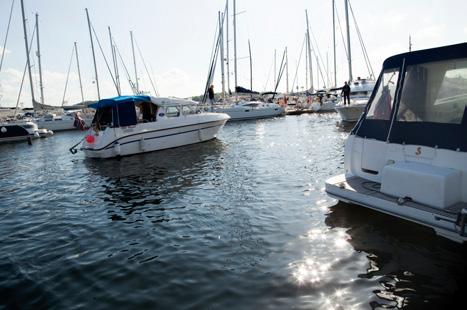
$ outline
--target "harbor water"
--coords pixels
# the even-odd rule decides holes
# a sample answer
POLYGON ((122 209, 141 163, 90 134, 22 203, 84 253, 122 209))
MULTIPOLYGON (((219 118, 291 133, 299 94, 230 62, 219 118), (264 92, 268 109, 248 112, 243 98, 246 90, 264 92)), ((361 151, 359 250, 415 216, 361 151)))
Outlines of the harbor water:
POLYGON ((429 229, 363 208, 339 202, 326 195, 323 182, 331 176, 344 172, 344 145, 349 129, 337 125, 339 120, 337 114, 307 114, 263 120, 227 123, 215 140, 195 145, 115 159, 101 160, 85 159, 82 152, 73 155, 67 150, 84 136, 78 131, 56 133, 53 137, 34 141, 32 146, 22 143, 0 145, 0 308, 47 309, 259 309, 437 309, 463 300, 467 270, 467 247, 438 237, 429 229))

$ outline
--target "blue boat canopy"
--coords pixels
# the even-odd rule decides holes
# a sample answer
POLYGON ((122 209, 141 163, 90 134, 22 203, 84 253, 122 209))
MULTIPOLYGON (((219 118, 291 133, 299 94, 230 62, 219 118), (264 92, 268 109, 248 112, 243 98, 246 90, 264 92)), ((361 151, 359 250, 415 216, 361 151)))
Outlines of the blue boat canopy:
POLYGON ((116 107, 123 104, 131 103, 135 104, 141 102, 147 102, 152 100, 149 96, 136 95, 132 95, 134 96, 121 96, 99 100, 99 101, 88 106, 95 109, 96 109, 108 107, 116 107))

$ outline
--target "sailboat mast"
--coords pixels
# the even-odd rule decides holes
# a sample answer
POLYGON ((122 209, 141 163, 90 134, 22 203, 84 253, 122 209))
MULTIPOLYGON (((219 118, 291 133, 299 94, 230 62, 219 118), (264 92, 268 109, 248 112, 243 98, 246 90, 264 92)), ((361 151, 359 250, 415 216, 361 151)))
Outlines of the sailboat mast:
POLYGON ((274 80, 273 78, 274 84, 274 88, 277 82, 276 79, 277 69, 276 65, 277 55, 277 51, 275 48, 274 53, 274 63, 273 70, 274 68, 273 72, 274 80))
POLYGON ((307 38, 307 42, 308 52, 309 58, 308 56, 309 61, 308 66, 309 64, 310 83, 310 89, 313 93, 314 86, 313 88, 313 76, 312 61, 311 46, 310 33, 309 29, 308 14, 306 9, 305 11, 306 15, 307 33, 306 31, 307 38))
POLYGON ((236 0, 233 0, 233 19, 234 37, 234 74, 235 88, 235 92, 236 92, 238 84, 237 83, 237 55, 236 36, 236 0))
POLYGON ((79 80, 80 90, 82 101, 83 102, 84 102, 84 98, 83 91, 81 75, 80 70, 79 61, 77 45, 77 42, 74 42, 75 54, 76 58, 77 68, 79 80))
POLYGON ((92 32, 91 31, 91 24, 89 16, 88 10, 89 9, 85 8, 87 19, 91 44, 92 53, 94 66, 95 75, 96 83, 97 90, 98 100, 100 100, 100 93, 98 77, 96 61, 94 48, 92 32))
MULTIPOLYGON (((308 70, 309 69, 308 62, 309 53, 308 55, 308 49, 307 47, 305 54, 305 89, 308 90, 308 81, 309 79, 308 70)), ((305 35, 305 41, 308 47, 308 38, 306 34, 305 35)))
POLYGON ((285 47, 286 59, 286 94, 290 93, 289 92, 289 80, 288 63, 288 54, 287 47, 285 47))
POLYGON ((225 98, 225 81, 224 62, 224 54, 223 35, 223 27, 222 23, 223 19, 223 14, 224 13, 218 12, 219 18, 219 22, 220 50, 221 71, 222 89, 222 98, 225 98))
POLYGON ((28 72, 30 83, 31 94, 33 106, 34 108, 35 106, 34 88, 33 85, 32 76, 30 64, 29 54, 29 50, 27 34, 26 25, 26 20, 24 10, 24 5, 23 0, 21 0, 21 7, 23 22, 23 27, 25 43, 25 47, 27 60, 27 64, 28 72))
POLYGON ((40 49, 39 30, 38 15, 36 12, 35 16, 36 28, 37 49, 38 66, 39 70, 39 84, 41 96, 40 97, 41 103, 44 104, 44 99, 43 84, 42 75, 41 58, 40 49))
POLYGON ((335 28, 336 30, 335 23, 335 0, 333 0, 332 3, 332 7, 333 15, 332 13, 333 21, 333 55, 334 73, 334 86, 337 87, 337 80, 336 61, 336 37, 335 28))
POLYGON ((117 90, 118 93, 121 94, 121 88, 118 70, 117 58, 115 48, 113 41, 112 32, 111 34, 111 29, 108 25, 108 30, 110 42, 111 51, 113 64, 114 67, 115 79, 117 90))
POLYGON ((350 34, 349 22, 348 7, 348 0, 344 0, 345 2, 345 12, 346 18, 347 38, 348 56, 349 76, 349 82, 353 80, 352 71, 351 51, 350 34))
POLYGON ((134 50, 133 35, 132 31, 130 31, 131 42, 133 58, 134 67, 135 75, 136 90, 136 94, 139 94, 139 86, 138 81, 137 70, 135 54, 134 50))
POLYGON ((250 90, 253 91, 253 86, 252 69, 252 58, 251 49, 250 40, 248 40, 249 53, 250 67, 250 90))
POLYGON ((230 95, 230 67, 229 48, 229 4, 228 6, 229 2, 230 1, 226 0, 226 17, 225 15, 226 21, 226 60, 227 88, 230 95))

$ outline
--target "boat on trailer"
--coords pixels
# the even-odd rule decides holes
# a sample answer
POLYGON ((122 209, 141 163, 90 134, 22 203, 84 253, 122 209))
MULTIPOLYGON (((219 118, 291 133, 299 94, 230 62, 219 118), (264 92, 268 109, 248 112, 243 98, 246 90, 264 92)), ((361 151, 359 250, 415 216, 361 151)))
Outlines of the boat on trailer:
POLYGON ((352 130, 345 144, 345 173, 326 180, 326 192, 331 196, 345 202, 355 204, 388 214, 432 228, 437 234, 461 243, 467 240, 466 222, 467 218, 467 43, 460 44, 400 54, 386 59, 364 114, 352 130))
POLYGON ((175 98, 167 98, 144 96, 120 96, 113 98, 100 100, 90 106, 96 110, 91 128, 87 132, 81 147, 87 157, 100 158, 106 158, 129 155, 177 147, 209 140, 214 138, 229 118, 227 114, 202 112, 194 101, 175 98))

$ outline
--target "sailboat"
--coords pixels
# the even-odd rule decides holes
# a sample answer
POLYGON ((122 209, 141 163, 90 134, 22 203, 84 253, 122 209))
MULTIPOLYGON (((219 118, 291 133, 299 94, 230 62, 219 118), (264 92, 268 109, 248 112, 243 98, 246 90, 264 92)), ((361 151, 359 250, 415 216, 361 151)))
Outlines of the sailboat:
MULTIPOLYGON (((77 110, 73 111, 64 111, 63 106, 64 99, 62 100, 62 107, 48 105, 44 104, 44 98, 42 76, 42 71, 40 57, 41 57, 40 50, 38 14, 36 14, 37 53, 39 69, 39 82, 41 94, 41 103, 33 101, 33 105, 35 116, 34 120, 39 126, 52 131, 58 131, 73 130, 84 127, 89 127, 92 120, 92 115, 88 115, 77 110)), ((78 58, 76 41, 73 48, 72 59, 75 52, 78 58)), ((68 74, 67 77, 64 94, 64 98, 68 82, 68 74)), ((81 77, 79 72, 79 77, 81 89, 82 94, 81 77)), ((78 72, 79 70, 79 63, 77 58, 78 72)))
MULTIPOLYGON (((5 121, 0 123, 0 142, 27 141, 30 145, 32 138, 47 137, 53 134, 53 132, 47 129, 39 129, 38 124, 28 119, 23 119, 21 120, 13 120, 5 121)), ((26 23, 23 0, 21 0, 21 8, 25 43, 26 57, 26 66, 28 70, 33 106, 36 102, 34 96, 34 90, 29 57, 30 47, 27 36, 26 23)))
MULTIPOLYGON (((365 79, 357 78, 357 80, 353 80, 352 71, 351 43, 350 40, 349 13, 348 15, 349 0, 344 0, 345 4, 346 27, 347 39, 347 52, 349 72, 350 98, 350 105, 344 105, 342 100, 336 105, 335 109, 339 114, 343 122, 356 122, 363 113, 370 97, 373 89, 375 85, 375 81, 372 79, 365 79)), ((366 57, 365 49, 364 49, 364 54, 366 57)), ((361 39, 360 37, 360 42, 364 42, 361 39)))
MULTIPOLYGON (((212 112, 228 114, 230 118, 230 121, 258 119, 275 117, 285 115, 285 108, 274 102, 265 102, 252 99, 253 90, 252 79, 252 66, 251 47, 249 41, 250 69, 250 90, 243 94, 239 92, 243 87, 238 86, 237 79, 236 22, 236 1, 234 0, 233 3, 234 47, 234 66, 235 88, 235 96, 225 97, 225 91, 223 92, 224 102, 212 104, 211 108, 212 112)), ((203 104, 206 99, 206 95, 208 88, 211 84, 214 76, 215 65, 219 49, 221 53, 221 61, 222 73, 224 68, 223 49, 223 34, 224 16, 228 16, 228 2, 227 0, 225 13, 219 16, 219 33, 217 39, 216 51, 212 60, 204 97, 203 104)), ((222 84, 224 90, 224 74, 222 74, 222 84)), ((226 23, 227 27, 227 35, 228 33, 228 23, 226 23)))

